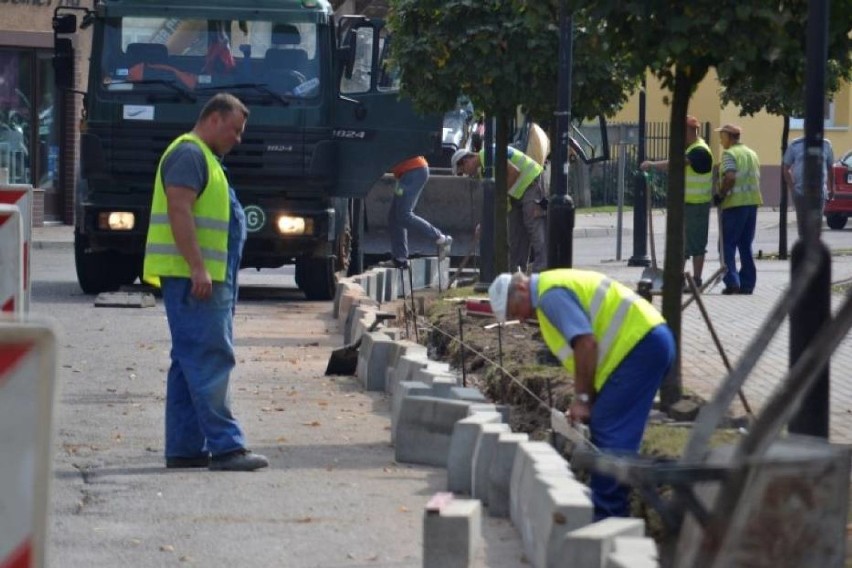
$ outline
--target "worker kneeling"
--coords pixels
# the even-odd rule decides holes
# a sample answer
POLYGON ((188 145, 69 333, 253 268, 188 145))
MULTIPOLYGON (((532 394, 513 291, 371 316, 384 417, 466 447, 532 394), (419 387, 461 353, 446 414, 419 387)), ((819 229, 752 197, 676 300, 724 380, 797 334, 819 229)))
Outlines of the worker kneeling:
MULTIPOLYGON (((652 305, 625 286, 599 273, 572 269, 555 269, 528 276, 521 273, 499 275, 490 286, 489 293, 492 310, 499 321, 537 317, 544 341, 574 379, 574 398, 567 413, 570 421, 589 423, 592 443, 600 449, 621 453, 638 451, 655 395, 675 358, 675 341, 662 316, 652 305)), ((629 515, 628 488, 620 485, 611 477, 593 474, 590 481, 596 521, 607 517, 629 515)))

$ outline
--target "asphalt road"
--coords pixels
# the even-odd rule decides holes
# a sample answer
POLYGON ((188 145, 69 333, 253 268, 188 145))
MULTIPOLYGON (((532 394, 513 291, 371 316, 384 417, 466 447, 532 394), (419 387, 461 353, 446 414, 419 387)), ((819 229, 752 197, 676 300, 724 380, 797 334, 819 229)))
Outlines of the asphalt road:
MULTIPOLYGON (((269 457, 271 468, 251 473, 167 470, 163 466, 163 394, 170 344, 163 307, 140 309, 94 308, 92 297, 82 295, 75 281, 72 253, 66 249, 35 249, 33 256, 32 317, 52 320, 59 337, 59 392, 54 420, 56 429, 48 554, 50 567, 234 566, 335 567, 340 566, 413 567, 422 564, 422 510, 430 495, 446 487, 446 470, 396 464, 389 443, 388 399, 363 391, 354 379, 323 377, 329 351, 343 342, 330 315, 330 303, 306 303, 287 270, 256 274, 246 271, 236 318, 237 368, 232 383, 233 405, 254 450, 269 457)), ((520 566, 518 535, 507 521, 485 520, 486 545, 481 566, 520 566)))

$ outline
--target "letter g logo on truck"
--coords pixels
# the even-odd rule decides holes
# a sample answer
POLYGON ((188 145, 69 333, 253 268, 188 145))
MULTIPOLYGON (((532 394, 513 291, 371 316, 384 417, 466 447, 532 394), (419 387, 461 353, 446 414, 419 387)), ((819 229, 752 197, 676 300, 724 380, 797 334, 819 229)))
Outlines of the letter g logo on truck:
POLYGON ((249 205, 244 208, 245 216, 246 216, 247 232, 257 232, 266 224, 266 216, 263 210, 259 207, 255 205, 249 205))

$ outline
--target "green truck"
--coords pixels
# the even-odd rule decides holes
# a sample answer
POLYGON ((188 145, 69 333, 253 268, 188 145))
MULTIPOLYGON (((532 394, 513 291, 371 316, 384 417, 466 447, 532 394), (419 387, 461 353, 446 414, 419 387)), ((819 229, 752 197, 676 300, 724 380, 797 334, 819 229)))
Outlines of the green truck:
POLYGON ((360 269, 359 238, 363 228, 362 201, 374 184, 395 163, 412 155, 440 153, 442 116, 420 116, 399 95, 399 79, 385 59, 390 41, 382 22, 361 16, 336 16, 327 0, 97 0, 94 9, 58 7, 54 16, 56 82, 66 96, 73 96, 74 33, 91 33, 91 55, 80 130, 80 159, 75 204, 75 258, 79 284, 85 293, 108 291, 133 282, 140 276, 154 175, 161 153, 174 137, 190 129, 203 105, 215 92, 235 93, 252 111, 242 142, 224 161, 230 179, 246 211, 249 230, 242 267, 273 268, 295 263, 295 281, 310 300, 333 298, 336 274, 348 268, 360 269))

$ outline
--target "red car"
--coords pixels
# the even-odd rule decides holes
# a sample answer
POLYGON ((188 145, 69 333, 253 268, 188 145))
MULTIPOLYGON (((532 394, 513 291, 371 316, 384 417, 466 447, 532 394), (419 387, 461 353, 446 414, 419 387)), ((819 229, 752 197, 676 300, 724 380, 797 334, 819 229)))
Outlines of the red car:
POLYGON ((836 230, 840 230, 844 228, 850 215, 852 215, 852 151, 848 151, 834 166, 833 171, 835 186, 835 194, 834 199, 826 203, 824 212, 828 226, 832 229, 836 230))

